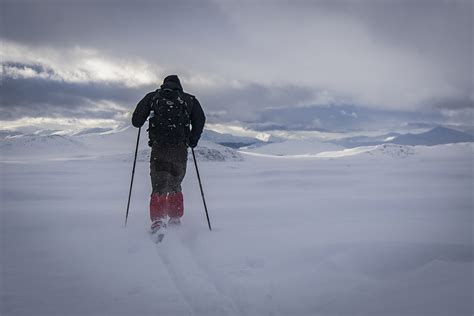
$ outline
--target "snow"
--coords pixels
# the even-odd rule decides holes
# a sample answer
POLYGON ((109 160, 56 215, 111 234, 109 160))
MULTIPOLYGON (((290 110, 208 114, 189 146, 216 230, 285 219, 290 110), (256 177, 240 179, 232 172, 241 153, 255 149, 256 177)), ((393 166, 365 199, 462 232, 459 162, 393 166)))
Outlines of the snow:
MULTIPOLYGON (((5 155, 2 146, 1 219, 1 315, 406 315, 473 315, 473 307, 473 144, 467 143, 433 146, 380 145, 354 149, 321 152, 317 147, 305 153, 289 146, 287 151, 268 149, 267 153, 240 154, 243 159, 206 160, 203 154, 198 161, 213 231, 208 230, 193 161, 189 159, 187 175, 183 184, 185 199, 185 215, 181 228, 169 230, 163 242, 156 246, 149 237, 148 201, 150 189, 146 139, 141 140, 141 158, 137 163, 128 226, 123 228, 132 164, 131 160, 122 158, 133 155, 137 130, 131 130, 129 136, 122 134, 103 136, 82 135, 80 145, 88 149, 97 144, 85 159, 73 159, 78 152, 71 150, 69 157, 50 143, 52 155, 31 159, 19 159, 13 153, 33 155, 47 145, 18 148, 5 155), (111 144, 99 153, 99 145, 115 137, 111 144), (57 156, 65 159, 49 159, 57 156)), ((206 148, 221 150, 219 145, 204 143, 196 151, 206 148)))
POLYGON ((426 131, 415 134, 410 133, 406 134, 402 134, 391 132, 390 133, 376 136, 365 136, 345 137, 332 140, 332 142, 350 148, 364 146, 376 145, 390 142, 390 143, 402 145, 409 145, 416 146, 414 145, 432 146, 444 144, 470 142, 474 142, 474 137, 468 133, 463 132, 453 129, 441 126, 439 126, 426 131))
POLYGON ((36 159, 39 157, 57 157, 62 155, 63 153, 79 155, 83 152, 84 148, 79 140, 59 135, 50 135, 46 136, 38 135, 22 135, 8 138, 5 139, 0 142, 0 149, 2 158, 9 157, 24 159, 36 159))
POLYGON ((418 134, 410 134, 412 133, 397 136, 392 142, 399 144, 408 145, 433 145, 454 143, 465 142, 474 142, 474 137, 466 133, 451 129, 439 126, 426 132, 418 134))
MULTIPOLYGON (((21 161, 25 162, 39 159, 44 160, 97 159, 133 161, 134 157, 134 152, 137 139, 137 129, 129 127, 114 132, 106 131, 98 134, 84 133, 77 134, 73 136, 61 135, 46 135, 42 136, 30 135, 22 135, 6 138, 0 142, 1 156, 3 161, 17 162, 21 161)), ((234 149, 220 145, 210 141, 202 140, 199 147, 195 151, 196 157, 201 160, 208 161, 239 161, 243 159, 242 155, 234 149)), ((146 132, 142 131, 140 136, 139 149, 137 159, 141 161, 149 161, 150 149, 146 132)), ((191 159, 191 151, 189 151, 189 159, 191 159)))
POLYGON ((246 149, 245 151, 250 152, 263 154, 270 155, 282 156, 291 155, 309 155, 327 151, 334 151, 344 149, 344 147, 337 145, 329 143, 322 142, 318 140, 312 139, 307 139, 305 140, 288 140, 281 142, 268 144, 268 145, 251 148, 246 149))
MULTIPOLYGON (((198 160, 203 161, 239 161, 243 160, 242 155, 237 151, 231 148, 222 146, 208 141, 200 141, 199 146, 195 148, 195 154, 198 160)), ((188 158, 191 159, 191 150, 188 158)))

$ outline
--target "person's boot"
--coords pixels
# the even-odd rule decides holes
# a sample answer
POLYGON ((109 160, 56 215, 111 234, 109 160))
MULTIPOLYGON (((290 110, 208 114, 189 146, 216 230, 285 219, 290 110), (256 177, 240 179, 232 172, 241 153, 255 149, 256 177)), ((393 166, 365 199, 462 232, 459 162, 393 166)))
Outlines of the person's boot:
POLYGON ((172 227, 170 226, 176 227, 181 225, 181 222, 179 217, 170 217, 169 221, 168 222, 168 226, 172 227))
POLYGON ((161 242, 164 237, 165 232, 166 228, 166 224, 164 219, 167 215, 166 213, 167 203, 165 195, 161 195, 157 193, 152 193, 150 200, 150 218, 152 222, 151 226, 150 231, 152 238, 155 242, 161 242))
POLYGON ((166 230, 167 226, 164 220, 162 219, 156 219, 152 224, 150 229, 150 233, 152 236, 153 241, 157 243, 162 241, 164 237, 166 230))

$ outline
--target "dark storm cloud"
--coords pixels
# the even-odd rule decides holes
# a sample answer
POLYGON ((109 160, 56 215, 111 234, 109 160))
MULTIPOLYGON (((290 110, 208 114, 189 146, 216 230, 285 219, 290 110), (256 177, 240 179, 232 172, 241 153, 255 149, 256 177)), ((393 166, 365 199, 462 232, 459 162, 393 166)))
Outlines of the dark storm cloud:
POLYGON ((473 1, 467 0, 439 0, 435 1, 423 0, 388 1, 375 1, 371 0, 357 4, 353 3, 349 4, 343 9, 346 13, 357 16, 366 23, 369 34, 388 47, 395 50, 405 50, 423 56, 434 61, 442 72, 442 75, 446 76, 452 84, 462 89, 462 93, 472 93, 473 51, 473 1))
POLYGON ((26 107, 0 108, 0 119, 6 121, 11 121, 25 117, 57 118, 64 119, 113 119, 119 119, 119 112, 111 110, 94 110, 90 107, 85 106, 75 107, 67 107, 61 108, 55 105, 47 104, 31 104, 26 107))
POLYGON ((1 35, 6 39, 27 44, 52 46, 60 48, 74 46, 90 47, 119 55, 136 55, 162 59, 167 63, 172 63, 174 58, 191 57, 195 54, 193 60, 210 56, 209 51, 205 56, 198 54, 204 44, 211 46, 222 39, 223 35, 232 36, 227 19, 221 13, 216 5, 209 1, 145 1, 64 1, 50 0, 46 1, 8 0, 2 2, 3 10, 1 35))
POLYGON ((471 99, 466 97, 465 98, 459 97, 457 98, 448 98, 440 100, 435 100, 431 103, 434 108, 442 110, 465 110, 474 108, 474 100, 471 99))
MULTIPOLYGON (((80 117, 105 118, 112 118, 117 110, 100 111, 97 107, 97 103, 104 101, 113 102, 123 107, 122 111, 133 111, 134 107, 146 93, 153 91, 159 87, 159 82, 155 85, 144 85, 136 87, 128 87, 117 83, 97 82, 69 82, 38 77, 28 78, 13 78, 5 75, 0 90, 2 97, 0 116, 0 120, 12 120, 22 117, 33 116, 56 117, 69 117, 76 115, 80 117)), ((217 115, 210 115, 210 121, 228 121, 235 120, 250 121, 255 118, 254 113, 258 110, 269 108, 285 107, 295 104, 308 102, 315 96, 315 91, 297 86, 286 86, 277 88, 254 84, 235 87, 229 87, 212 90, 205 90, 197 95, 205 110, 210 113, 221 113, 217 115)), ((38 73, 47 73, 52 79, 56 75, 53 70, 43 65, 35 65, 16 63, 6 63, 3 65, 16 69, 33 69, 38 73)))
POLYGON ((68 117, 113 118, 118 113, 127 111, 133 108, 147 90, 147 87, 131 88, 116 84, 98 83, 76 83, 40 78, 18 78, 4 77, 0 86, 1 103, 0 110, 0 120, 14 120, 23 117, 68 117), (119 108, 108 109, 99 107, 102 101, 111 102, 117 104, 119 108))
POLYGON ((247 126, 259 131, 284 130, 328 131, 339 132, 357 131, 367 129, 373 129, 373 130, 405 127, 409 124, 412 127, 428 126, 426 122, 430 122, 429 126, 435 126, 441 124, 443 117, 440 113, 425 111, 412 112, 408 111, 396 111, 372 109, 360 106, 343 104, 331 104, 326 106, 286 107, 261 111, 258 115, 258 119, 253 122, 245 122, 247 126))
MULTIPOLYGON (((277 127, 283 129, 358 128, 365 116, 359 111, 359 119, 342 114, 339 110, 349 113, 350 109, 338 108, 335 122, 328 116, 314 117, 300 105, 311 106, 322 90, 331 92, 331 99, 349 100, 358 107, 379 111, 378 120, 385 115, 388 120, 411 121, 410 115, 396 113, 423 112, 423 117, 414 120, 439 120, 440 113, 449 112, 450 118, 463 117, 472 112, 473 93, 472 88, 472 1, 415 0, 410 1, 226 1, 59 1, 4 0, 1 4, 0 37, 12 43, 23 43, 33 54, 45 47, 61 53, 76 47, 95 51, 105 60, 143 60, 148 65, 135 72, 156 66, 166 72, 177 73, 186 77, 218 78, 208 87, 190 80, 183 82, 199 99, 208 113, 211 122, 243 121, 262 128, 277 127), (293 109, 296 115, 278 111, 279 107, 293 109)), ((15 119, 33 111, 41 111, 42 115, 70 115, 98 117, 113 115, 114 110, 93 108, 95 103, 103 101, 116 103, 131 110, 144 94, 155 89, 147 79, 133 85, 121 83, 128 74, 119 74, 116 79, 101 80, 102 68, 92 75, 93 80, 80 83, 48 78, 4 78, 1 87, 2 101, 0 119, 15 119)), ((37 72, 52 75, 67 63, 69 74, 86 56, 72 57, 65 53, 63 60, 55 59, 55 71, 41 63, 27 65, 37 72)), ((18 68, 22 66, 23 56, 15 56, 8 65, 18 68)), ((163 73, 150 70, 158 79, 163 73)))
POLYGON ((231 121, 237 119, 243 121, 252 121, 256 119, 255 113, 263 109, 285 107, 292 105, 302 104, 310 102, 317 93, 309 88, 294 86, 270 87, 257 84, 250 84, 243 87, 219 89, 211 92, 207 91, 200 95, 199 99, 208 110, 218 112, 224 112, 216 118, 219 120, 231 121))

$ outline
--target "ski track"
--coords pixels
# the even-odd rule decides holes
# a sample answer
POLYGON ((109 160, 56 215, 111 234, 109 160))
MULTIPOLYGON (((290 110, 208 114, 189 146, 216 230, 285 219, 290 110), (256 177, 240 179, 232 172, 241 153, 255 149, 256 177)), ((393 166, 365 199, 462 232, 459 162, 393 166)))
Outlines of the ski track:
POLYGON ((217 291, 227 299, 231 304, 234 311, 238 311, 238 315, 242 315, 245 314, 244 309, 239 307, 225 288, 222 284, 219 278, 217 278, 211 274, 207 266, 200 260, 196 254, 196 250, 189 246, 189 244, 183 240, 183 235, 177 231, 178 239, 180 242, 192 256, 193 262, 200 268, 202 272, 206 274, 208 280, 213 284, 217 291))
POLYGON ((222 289, 208 273, 198 262, 195 258, 192 252, 184 243, 174 230, 169 228, 162 242, 157 244, 156 248, 162 262, 170 277, 190 310, 192 315, 241 315, 234 301, 229 297, 225 295, 222 289))
POLYGON ((180 284, 179 280, 174 270, 170 268, 170 263, 168 259, 164 255, 160 254, 160 251, 158 250, 161 260, 163 264, 168 273, 168 275, 173 282, 175 286, 175 287, 180 294, 183 301, 186 305, 191 315, 196 315, 196 310, 190 302, 191 302, 191 298, 187 292, 183 290, 182 284, 180 284))

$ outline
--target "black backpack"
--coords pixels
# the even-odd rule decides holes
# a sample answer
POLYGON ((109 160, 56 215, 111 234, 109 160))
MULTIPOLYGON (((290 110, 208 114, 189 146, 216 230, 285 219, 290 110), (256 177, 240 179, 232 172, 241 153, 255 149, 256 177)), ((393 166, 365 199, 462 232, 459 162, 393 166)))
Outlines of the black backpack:
POLYGON ((190 118, 188 105, 184 98, 183 93, 177 90, 162 90, 158 89, 152 98, 150 106, 153 111, 149 120, 149 130, 150 146, 153 142, 175 144, 188 141, 190 130, 190 118))

